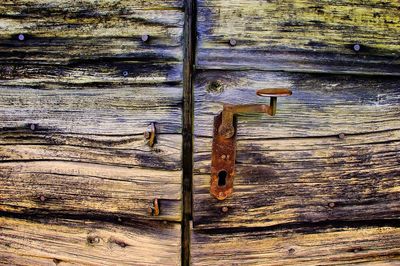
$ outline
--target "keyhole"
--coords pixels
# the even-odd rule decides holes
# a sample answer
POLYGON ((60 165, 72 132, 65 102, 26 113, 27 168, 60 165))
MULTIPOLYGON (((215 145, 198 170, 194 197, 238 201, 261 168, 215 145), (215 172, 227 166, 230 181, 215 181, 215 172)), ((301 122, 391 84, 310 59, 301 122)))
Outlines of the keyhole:
POLYGON ((218 186, 220 186, 221 187, 226 185, 226 183, 227 171, 223 170, 221 170, 218 174, 218 186))

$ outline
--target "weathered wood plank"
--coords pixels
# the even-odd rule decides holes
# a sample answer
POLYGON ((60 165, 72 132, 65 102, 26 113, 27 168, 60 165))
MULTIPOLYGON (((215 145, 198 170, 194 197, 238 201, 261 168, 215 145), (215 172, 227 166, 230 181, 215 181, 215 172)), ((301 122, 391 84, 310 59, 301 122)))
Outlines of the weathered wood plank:
POLYGON ((160 223, 140 224, 113 224, 106 222, 78 221, 65 219, 32 221, 8 218, 0 218, 0 265, 7 265, 180 265, 180 225, 175 223, 164 224, 160 223))
POLYGON ((400 212, 400 130, 393 130, 368 134, 347 136, 342 140, 336 137, 274 139, 266 140, 242 139, 238 141, 234 190, 233 196, 223 201, 218 201, 209 194, 211 146, 212 138, 196 138, 194 190, 194 228, 253 227, 259 227, 306 222, 315 222, 331 220, 364 220, 390 218, 399 218, 400 212), (227 212, 221 212, 224 206, 229 208, 227 212))
POLYGON ((325 229, 317 228, 308 232, 298 232, 294 230, 276 231, 253 231, 224 234, 206 234, 194 230, 192 237, 193 252, 192 261, 193 265, 355 265, 400 265, 400 228, 387 226, 381 227, 370 227, 358 228, 335 228, 325 229))
POLYGON ((197 74, 195 88, 195 97, 196 101, 195 110, 195 135, 212 137, 213 117, 222 110, 222 103, 238 104, 255 103, 264 103, 269 104, 269 99, 256 96, 256 90, 266 88, 286 87, 292 89, 293 96, 278 99, 277 115, 273 117, 265 115, 243 115, 238 118, 238 132, 239 138, 269 138, 327 136, 337 135, 341 133, 350 134, 355 134, 394 129, 400 128, 400 86, 398 78, 382 77, 365 77, 342 75, 301 74, 258 71, 204 71, 197 74))
MULTIPOLYGON (((103 88, 99 87, 95 88, 86 87, 82 85, 74 89, 61 88, 45 89, 20 86, 0 86, 0 121, 2 128, 19 128, 30 127, 30 124, 36 124, 38 130, 45 130, 51 132, 57 132, 83 134, 107 134, 120 135, 141 134, 151 122, 157 122, 159 133, 181 133, 181 115, 182 89, 177 86, 143 86, 135 84, 135 86, 119 85, 103 88)), ((60 83, 55 86, 62 86, 60 83)))
POLYGON ((397 77, 370 77, 282 73, 259 71, 203 71, 196 76, 195 97, 196 101, 195 112, 194 198, 194 224, 195 228, 248 227, 262 227, 280 224, 334 220, 357 220, 399 217, 400 177, 400 89, 397 77), (236 104, 270 102, 255 95, 257 89, 269 87, 289 87, 294 91, 291 97, 278 100, 278 111, 275 117, 256 115, 243 115, 238 117, 238 135, 235 184, 233 197, 222 202, 213 198, 209 193, 213 117, 222 110, 222 103, 232 103, 236 104), (230 210, 226 213, 220 211, 224 205, 230 210))
POLYGON ((2 63, 21 62, 62 64, 97 58, 120 59, 127 58, 145 61, 164 59, 164 61, 182 62, 182 36, 183 22, 182 1, 115 1, 103 0, 94 2, 85 0, 77 2, 53 1, 45 0, 41 1, 19 0, 17 1, 3 1, 0 7, 0 40, 1 54, 0 59, 2 63), (150 37, 148 41, 142 42, 141 35, 146 35, 150 37), (23 33, 23 40, 19 38, 23 33))
POLYGON ((81 163, 68 161, 44 160, 45 161, 19 162, 6 162, 0 164, 1 187, 0 192, 0 211, 23 213, 40 213, 84 215, 88 214, 100 216, 129 217, 133 219, 155 219, 179 221, 181 217, 181 171, 171 171, 141 168, 126 168, 99 164, 81 163), (160 216, 153 216, 148 213, 148 209, 156 198, 160 201, 160 216))
POLYGON ((182 166, 181 163, 181 151, 182 139, 181 135, 163 134, 157 134, 156 143, 154 147, 150 148, 142 134, 138 135, 116 136, 103 135, 97 136, 92 134, 86 135, 51 133, 45 131, 25 129, 25 130, 5 132, 0 134, 0 162, 6 162, 55 161, 64 161, 88 163, 127 167, 140 167, 171 170, 180 170, 182 166))
POLYGON ((249 68, 254 69, 317 72, 336 72, 386 74, 400 75, 400 70, 399 52, 400 48, 400 3, 396 1, 341 1, 291 0, 279 1, 237 0, 232 1, 216 0, 200 0, 198 11, 198 40, 197 67, 210 69, 238 69, 249 68), (229 40, 236 40, 236 46, 230 46, 229 40), (359 51, 354 50, 355 44, 359 45, 359 51))

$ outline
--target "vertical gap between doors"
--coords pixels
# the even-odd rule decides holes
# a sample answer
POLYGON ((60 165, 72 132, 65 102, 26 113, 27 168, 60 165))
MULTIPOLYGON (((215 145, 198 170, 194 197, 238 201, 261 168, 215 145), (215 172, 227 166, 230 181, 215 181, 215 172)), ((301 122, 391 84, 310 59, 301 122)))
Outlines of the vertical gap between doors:
POLYGON ((182 206, 182 218, 181 253, 182 265, 186 266, 190 264, 190 245, 191 231, 192 209, 193 155, 193 121, 194 117, 193 84, 194 74, 195 54, 196 32, 196 0, 184 0, 184 29, 183 33, 184 37, 184 49, 183 72, 183 120, 182 133, 183 137, 182 144, 182 166, 183 164, 182 197, 183 201, 182 206))

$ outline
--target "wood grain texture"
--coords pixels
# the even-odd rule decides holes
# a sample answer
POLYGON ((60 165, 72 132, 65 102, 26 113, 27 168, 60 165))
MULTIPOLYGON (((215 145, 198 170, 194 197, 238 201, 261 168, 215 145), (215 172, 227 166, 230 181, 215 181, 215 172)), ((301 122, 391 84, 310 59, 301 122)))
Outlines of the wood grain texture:
POLYGON ((156 169, 175 170, 181 170, 181 149, 182 139, 181 135, 173 134, 157 134, 157 142, 153 148, 149 147, 142 134, 138 135, 124 135, 118 136, 88 134, 88 135, 54 133, 43 130, 20 129, 19 131, 3 131, 0 135, 0 162, 18 162, 41 161, 65 161, 97 164, 126 167, 143 167, 156 169))
POLYGON ((400 90, 399 79, 394 77, 365 77, 346 75, 300 74, 276 72, 255 71, 202 71, 197 74, 195 88, 195 135, 212 137, 213 117, 221 111, 223 103, 236 104, 269 103, 269 98, 256 96, 256 90, 264 88, 290 88, 293 92, 292 96, 278 99, 277 113, 274 118, 266 115, 252 114, 241 115, 238 119, 238 133, 239 139, 242 137, 258 139, 321 136, 330 136, 342 133, 349 134, 355 134, 394 129, 400 128, 400 106, 400 90))
POLYGON ((183 46, 182 39, 184 13, 182 1, 138 1, 123 0, 77 1, 19 0, 1 2, 0 8, 0 155, 1 211, 5 212, 60 215, 82 215, 120 217, 181 221, 181 156, 182 86, 183 46), (151 122, 156 123, 158 141, 154 148, 149 148, 144 141, 143 133, 151 122), (157 218, 148 214, 148 208, 155 198, 159 198, 161 213, 157 218), (142 41, 142 35, 148 35, 148 41, 142 41))
POLYGON ((232 197, 220 202, 209 194, 211 146, 211 139, 198 139, 195 157, 194 198, 194 227, 199 228, 249 227, 259 227, 306 222, 315 222, 331 220, 362 220, 390 218, 398 218, 400 214, 400 130, 395 130, 361 135, 347 136, 344 141, 335 137, 315 138, 302 138, 267 140, 242 139, 238 141, 234 190, 232 197), (225 205, 230 210, 225 213, 221 211, 225 205))
POLYGON ((400 75, 399 59, 400 41, 400 5, 398 1, 350 1, 346 0, 340 1, 293 0, 277 1, 241 0, 228 1, 220 0, 200 0, 198 6, 198 40, 197 67, 210 69, 254 69, 317 72, 336 72, 385 74, 400 75), (228 44, 231 39, 236 40, 236 45, 232 47, 228 44), (361 46, 358 52, 352 48, 357 44, 361 46))
POLYGON ((0 42, 2 62, 25 62, 63 64, 90 59, 129 60, 153 61, 162 58, 166 61, 173 61, 181 63, 182 55, 182 38, 183 22, 182 1, 147 1, 133 0, 114 1, 106 0, 94 1, 86 0, 75 2, 41 0, 37 1, 25 0, 3 1, 0 7, 0 36, 2 37, 0 42), (141 38, 142 35, 150 35, 150 40, 144 44, 141 38), (19 40, 19 34, 24 34, 24 40, 19 40))
POLYGON ((196 108, 194 174, 194 228, 226 228, 261 227, 294 223, 345 220, 363 220, 400 217, 400 177, 400 123, 399 116, 400 90, 397 78, 334 76, 260 72, 246 72, 204 71, 197 76, 196 89, 196 108), (255 96, 256 89, 280 86, 293 88, 293 96, 278 101, 277 117, 254 115, 238 116, 238 134, 236 168, 233 196, 225 201, 217 201, 209 193, 212 133, 212 117, 222 110, 222 102, 239 104, 266 101, 255 96), (222 213, 223 206, 228 207, 228 212, 222 213), (339 133, 344 133, 344 139, 339 138, 339 133))
POLYGON ((0 218, 0 265, 180 265, 180 225, 175 223, 165 224, 160 223, 140 224, 113 224, 106 222, 80 221, 62 219, 50 220, 31 221, 8 218, 0 218))
POLYGON ((296 232, 296 230, 243 232, 224 234, 204 234, 195 230, 192 237, 193 249, 193 255, 192 259, 193 265, 356 265, 400 265, 400 229, 396 227, 384 226, 380 227, 346 228, 340 229, 335 228, 325 229, 318 228, 308 232, 296 232))
POLYGON ((3 129, 11 129, 30 128, 30 124, 35 124, 38 130, 44 130, 51 132, 71 133, 80 134, 121 135, 142 134, 151 122, 155 122, 159 133, 181 133, 181 115, 182 89, 177 86, 144 87, 138 86, 114 86, 110 88, 90 88, 82 85, 77 89, 68 89, 64 88, 47 90, 28 87, 16 87, 0 86, 0 122, 3 129))
POLYGON ((181 1, 81 1, 72 3, 63 1, 39 1, 21 0, 19 1, 3 1, 0 5, 0 74, 0 120, 2 127, 18 128, 30 123, 36 123, 45 128, 66 133, 115 134, 129 134, 142 133, 150 122, 159 122, 159 129, 164 133, 181 133, 182 77, 182 45, 183 14, 181 1), (149 36, 149 40, 144 43, 140 37, 145 34, 149 36), (21 33, 24 40, 19 40, 21 33))
POLYGON ((107 215, 134 216, 147 219, 181 220, 181 135, 158 135, 157 144, 152 148, 148 147, 142 135, 120 136, 73 135, 24 130, 5 132, 0 135, 0 169, 1 199, 0 210, 27 213, 37 213, 44 212, 48 213, 79 214, 90 213, 100 215, 107 215), (154 198, 159 198, 161 206, 161 214, 157 218, 148 214, 147 210, 154 198), (45 202, 39 201, 40 195, 46 198, 45 202))
POLYGON ((83 215, 89 214, 96 216, 129 217, 133 219, 161 219, 179 221, 181 217, 181 173, 177 171, 171 171, 141 168, 128 168, 98 164, 80 163, 69 161, 45 161, 19 162, 0 163, 1 183, 0 194, 1 202, 0 211, 31 214, 37 213, 83 215), (161 212, 159 216, 153 216, 148 213, 148 209, 155 198, 159 199, 161 212))

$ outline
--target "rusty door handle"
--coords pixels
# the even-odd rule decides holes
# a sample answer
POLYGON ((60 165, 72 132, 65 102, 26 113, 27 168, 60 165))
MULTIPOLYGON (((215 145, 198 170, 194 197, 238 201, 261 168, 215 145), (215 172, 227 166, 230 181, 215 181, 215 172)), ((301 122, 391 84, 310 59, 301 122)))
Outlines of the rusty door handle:
POLYGON ((262 89, 257 91, 256 94, 263 97, 270 97, 270 105, 260 104, 235 105, 227 104, 223 104, 223 111, 214 118, 214 127, 212 151, 211 174, 211 182, 210 193, 219 200, 223 200, 232 194, 233 190, 233 182, 236 152, 236 124, 235 115, 242 113, 265 113, 273 116, 276 114, 277 104, 277 97, 289 96, 293 93, 288 89, 278 88, 280 89, 262 89))

